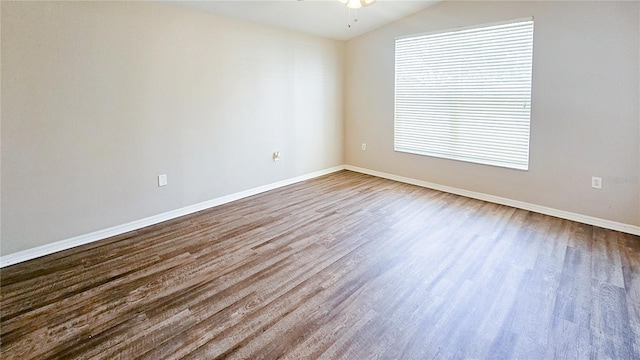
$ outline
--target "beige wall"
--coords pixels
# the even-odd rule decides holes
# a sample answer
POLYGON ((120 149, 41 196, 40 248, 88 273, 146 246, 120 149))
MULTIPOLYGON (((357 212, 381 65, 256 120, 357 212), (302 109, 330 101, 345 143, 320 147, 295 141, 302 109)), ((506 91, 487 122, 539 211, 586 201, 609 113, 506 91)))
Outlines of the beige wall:
POLYGON ((445 185, 633 225, 640 225, 640 60, 640 2, 466 2, 446 1, 414 15, 348 42, 346 50, 347 54, 345 129, 345 159, 347 164, 445 185), (530 159, 530 170, 526 172, 397 152, 393 151, 394 83, 394 37, 436 30, 486 23, 534 15, 535 20, 530 159), (603 190, 591 189, 591 176, 602 176, 603 190), (367 151, 360 151, 361 142, 367 143, 367 151))
POLYGON ((2 255, 122 224, 258 186, 343 164, 343 43, 158 4, 131 2, 2 2, 1 35, 2 107, 1 111, 2 255), (156 175, 167 173, 169 185, 158 189, 156 175), (274 164, 270 154, 280 149, 283 160, 274 164))
POLYGON ((446 2, 354 40, 342 43, 162 5, 131 2, 1 2, 1 207, 1 251, 4 255, 122 224, 255 187, 345 163, 361 167, 640 226, 640 3, 588 2, 446 2), (535 16, 534 68, 530 170, 526 172, 393 152, 394 37, 527 16, 535 16), (603 176, 604 190, 591 190, 590 176, 603 176), (169 186, 157 188, 156 175, 168 173, 169 186), (277 163, 271 162, 271 152, 281 150, 284 159, 277 163), (360 151, 360 142, 367 142, 367 152, 360 151))

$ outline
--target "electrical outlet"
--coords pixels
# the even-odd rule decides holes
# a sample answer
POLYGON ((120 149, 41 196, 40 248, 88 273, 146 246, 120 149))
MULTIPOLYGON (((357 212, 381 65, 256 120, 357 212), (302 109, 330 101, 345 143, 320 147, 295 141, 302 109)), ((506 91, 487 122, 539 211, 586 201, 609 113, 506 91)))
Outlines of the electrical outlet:
POLYGON ((362 151, 366 151, 366 143, 362 143, 361 145, 361 149, 362 151))
POLYGON ((167 185, 168 184, 167 179, 167 175, 165 174, 160 174, 162 175, 158 175, 158 187, 162 187, 167 185))
POLYGON ((591 184, 592 188, 598 189, 602 189, 602 178, 600 177, 592 177, 591 184))

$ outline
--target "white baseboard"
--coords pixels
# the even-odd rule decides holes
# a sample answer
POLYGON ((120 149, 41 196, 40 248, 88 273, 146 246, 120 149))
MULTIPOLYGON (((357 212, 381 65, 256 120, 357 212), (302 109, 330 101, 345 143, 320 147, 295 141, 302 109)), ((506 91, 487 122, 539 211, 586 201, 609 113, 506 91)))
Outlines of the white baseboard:
POLYGON ((363 168, 347 165, 334 167, 240 192, 207 201, 124 224, 52 243, 34 248, 21 251, 0 257, 0 268, 54 253, 139 229, 162 222, 207 209, 295 183, 314 178, 345 169, 352 171, 397 181, 463 196, 522 209, 586 224, 640 236, 640 226, 631 225, 570 212, 510 199, 466 190, 419 180, 363 168))
POLYGON ((441 191, 485 201, 513 207, 556 217, 613 230, 640 236, 640 226, 622 223, 598 218, 543 206, 510 199, 442 185, 372 170, 348 165, 343 167, 348 170, 401 182, 441 191))
POLYGON ((129 232, 162 222, 207 209, 278 188, 338 171, 343 170, 345 166, 338 166, 326 169, 258 187, 203 202, 178 209, 113 227, 78 236, 37 247, 6 255, 0 257, 0 268, 8 266, 75 247, 129 232))

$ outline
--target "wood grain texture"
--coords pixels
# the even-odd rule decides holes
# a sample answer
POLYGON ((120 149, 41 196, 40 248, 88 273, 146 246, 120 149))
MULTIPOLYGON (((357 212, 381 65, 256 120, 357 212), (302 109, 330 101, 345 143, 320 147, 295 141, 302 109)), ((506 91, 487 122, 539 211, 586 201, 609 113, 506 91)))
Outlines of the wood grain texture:
POLYGON ((640 237, 347 171, 341 171, 108 239, 1 269, 1 358, 6 359, 212 359, 216 358, 289 359, 393 359, 506 358, 531 359, 640 358, 640 237))

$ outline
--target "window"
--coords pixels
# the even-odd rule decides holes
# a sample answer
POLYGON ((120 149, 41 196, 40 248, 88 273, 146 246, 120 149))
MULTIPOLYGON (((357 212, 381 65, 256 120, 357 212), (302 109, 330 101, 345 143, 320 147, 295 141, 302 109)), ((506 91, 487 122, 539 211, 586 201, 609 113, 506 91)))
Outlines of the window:
POLYGON ((451 30, 396 39, 395 70, 395 110, 394 147, 396 151, 439 157, 524 170, 528 170, 533 38, 533 18, 477 27, 451 30))

